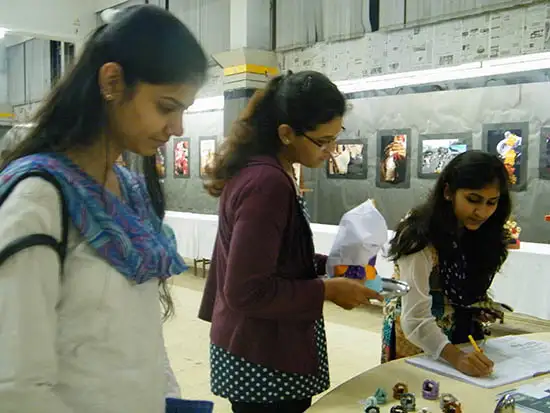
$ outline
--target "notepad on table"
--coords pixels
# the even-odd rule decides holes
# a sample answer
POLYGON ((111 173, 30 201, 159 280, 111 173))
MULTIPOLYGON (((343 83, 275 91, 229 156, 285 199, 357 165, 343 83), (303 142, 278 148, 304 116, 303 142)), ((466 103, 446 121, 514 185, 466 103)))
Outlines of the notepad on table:
MULTIPOLYGON (((508 336, 499 338, 488 340, 483 349, 484 354, 495 363, 493 373, 490 377, 478 378, 468 376, 458 371, 444 361, 436 360, 428 356, 420 356, 407 359, 407 363, 449 377, 469 383, 484 388, 493 388, 509 384, 550 372, 550 343, 532 340, 517 336, 508 336)), ((475 351, 472 347, 465 347, 464 351, 475 351)))

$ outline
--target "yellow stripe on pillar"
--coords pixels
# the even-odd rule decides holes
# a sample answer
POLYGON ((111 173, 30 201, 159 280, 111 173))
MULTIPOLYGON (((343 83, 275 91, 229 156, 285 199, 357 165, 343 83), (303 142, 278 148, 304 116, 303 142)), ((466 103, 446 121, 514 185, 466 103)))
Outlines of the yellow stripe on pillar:
POLYGON ((0 118, 7 118, 11 119, 15 117, 16 116, 12 113, 0 113, 0 118))
POLYGON ((278 74, 279 72, 278 68, 251 64, 245 64, 224 68, 224 76, 229 76, 239 74, 247 73, 265 75, 269 75, 274 76, 278 74))

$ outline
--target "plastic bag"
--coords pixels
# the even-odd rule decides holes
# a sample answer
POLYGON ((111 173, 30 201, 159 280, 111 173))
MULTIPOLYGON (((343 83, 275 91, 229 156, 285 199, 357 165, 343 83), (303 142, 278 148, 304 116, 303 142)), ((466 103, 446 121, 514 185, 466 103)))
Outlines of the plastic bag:
POLYGON ((381 280, 375 269, 376 255, 388 240, 388 229, 385 219, 376 208, 372 200, 368 200, 344 214, 341 219, 335 239, 327 260, 326 269, 329 277, 343 276, 349 278, 365 281, 366 286, 377 291, 381 290, 381 280))

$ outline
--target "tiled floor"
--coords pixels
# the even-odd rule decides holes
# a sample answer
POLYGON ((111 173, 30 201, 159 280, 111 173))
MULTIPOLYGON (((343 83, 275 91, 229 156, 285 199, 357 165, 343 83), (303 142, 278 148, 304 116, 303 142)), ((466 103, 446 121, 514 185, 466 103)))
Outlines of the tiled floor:
MULTIPOLYGON (((165 324, 165 339, 168 352, 174 371, 183 390, 184 397, 194 399, 205 399, 215 401, 215 413, 229 413, 230 409, 226 401, 210 394, 208 353, 209 341, 209 324, 198 320, 197 313, 204 283, 204 278, 186 274, 174 279, 172 290, 177 309, 177 316, 165 324)), ((325 306, 325 314, 332 384, 335 387, 361 372, 379 364, 381 313, 380 307, 362 308, 347 312, 327 302, 325 306)), ((511 318, 504 326, 496 326, 496 335, 541 331, 549 331, 548 323, 542 322, 529 323, 522 319, 511 318)))

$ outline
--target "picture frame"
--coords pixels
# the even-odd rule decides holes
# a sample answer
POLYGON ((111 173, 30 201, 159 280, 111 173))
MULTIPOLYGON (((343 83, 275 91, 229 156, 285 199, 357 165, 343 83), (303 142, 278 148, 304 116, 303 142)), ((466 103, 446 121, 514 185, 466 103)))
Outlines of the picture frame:
POLYGON ((411 168, 411 145, 412 133, 411 129, 387 129, 377 131, 377 151, 376 186, 380 188, 388 188, 405 189, 410 188, 411 168))
POLYGON ((368 171, 367 144, 367 140, 363 139, 339 139, 336 143, 335 153, 338 155, 329 157, 326 163, 326 173, 328 179, 358 179, 362 180, 367 179, 368 171))
POLYGON ((510 176, 510 188, 515 191, 521 191, 525 190, 527 186, 528 158, 529 122, 509 122, 505 123, 483 124, 482 147, 484 150, 497 155, 501 158, 506 166, 510 176))
POLYGON ((213 161, 216 150, 217 144, 217 140, 215 136, 205 136, 199 138, 199 177, 205 177, 205 167, 213 161))
POLYGON ((550 126, 546 126, 541 128, 540 137, 540 143, 539 166, 539 178, 545 180, 550 180, 550 126))
POLYGON ((174 178, 179 179, 186 179, 190 178, 191 174, 191 158, 190 160, 191 152, 191 142, 190 138, 173 138, 173 174, 174 178))
POLYGON ((471 132, 463 132, 461 133, 420 134, 418 141, 418 170, 417 174, 419 179, 437 179, 444 167, 458 154, 472 149, 473 145, 473 138, 471 132))

